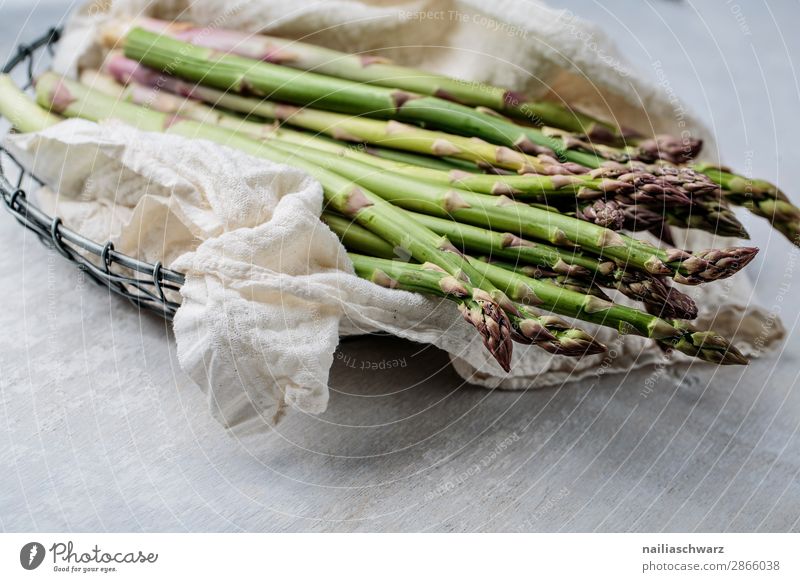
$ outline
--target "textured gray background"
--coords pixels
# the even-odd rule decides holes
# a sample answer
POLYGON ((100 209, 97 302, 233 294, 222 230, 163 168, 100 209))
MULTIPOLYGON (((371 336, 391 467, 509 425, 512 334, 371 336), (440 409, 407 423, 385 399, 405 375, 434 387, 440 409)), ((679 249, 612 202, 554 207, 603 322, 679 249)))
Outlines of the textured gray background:
MULTIPOLYGON (((780 350, 742 370, 694 366, 661 373, 648 370, 533 393, 490 392, 461 384, 442 352, 397 340, 361 340, 342 347, 332 374, 333 394, 328 412, 317 418, 293 415, 274 432, 233 439, 208 417, 202 395, 180 372, 174 354, 174 340, 163 321, 140 315, 86 280, 4 216, 0 223, 0 530, 219 531, 501 530, 508 531, 783 531, 800 529, 800 456, 797 433, 800 422, 800 391, 796 390, 799 338, 795 333, 780 350), (405 367, 382 371, 362 371, 362 364, 404 358, 405 367)), ((560 4, 595 21, 619 43, 642 74, 655 80, 659 62, 673 90, 714 129, 723 161, 779 182, 800 201, 800 181, 794 173, 800 156, 799 88, 794 61, 800 53, 800 40, 793 29, 800 15, 798 1, 699 2, 571 0, 560 4)), ((743 216, 762 253, 750 270, 756 289, 753 300, 780 312, 791 335, 799 313, 793 248, 759 220, 743 216)), ((36 4, 0 1, 0 56, 6 55, 18 38, 32 38, 69 11, 69 3, 36 4)))

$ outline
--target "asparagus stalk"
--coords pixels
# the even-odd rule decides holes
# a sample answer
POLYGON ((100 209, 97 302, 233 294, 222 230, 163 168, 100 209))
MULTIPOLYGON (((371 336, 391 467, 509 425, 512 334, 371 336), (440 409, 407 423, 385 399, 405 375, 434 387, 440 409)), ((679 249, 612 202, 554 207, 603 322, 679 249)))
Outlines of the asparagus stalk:
MULTIPOLYGON (((549 160, 545 162, 515 150, 466 137, 428 130, 396 121, 385 121, 308 108, 300 108, 268 101, 252 99, 210 89, 197 87, 178 79, 166 78, 161 72, 141 66, 136 62, 119 55, 112 55, 106 62, 105 68, 117 81, 167 89, 170 92, 192 97, 248 114, 253 114, 326 135, 338 140, 371 144, 438 157, 446 157, 513 170, 519 173, 570 173, 567 166, 549 160)), ((573 167, 572 170, 581 171, 586 169, 573 167)))
MULTIPOLYGON (((379 148, 362 151, 345 146, 336 139, 354 135, 358 130, 349 131, 341 128, 354 118, 311 109, 296 110, 262 99, 243 96, 187 82, 162 73, 119 55, 115 55, 106 60, 105 68, 118 82, 130 86, 139 85, 157 88, 243 114, 278 120, 307 129, 321 131, 318 121, 304 122, 326 114, 334 126, 325 132, 335 138, 325 142, 317 136, 307 136, 305 141, 316 148, 334 152, 374 166, 401 173, 413 173, 419 178, 438 183, 457 185, 479 192, 513 194, 520 196, 527 194, 562 193, 579 193, 585 197, 594 197, 620 189, 632 189, 634 176, 627 176, 627 184, 608 177, 577 176, 573 177, 539 175, 497 176, 468 172, 464 166, 452 168, 453 161, 464 162, 446 157, 432 158, 428 156, 408 158, 409 153, 385 148, 379 148), (282 112, 295 114, 284 116, 282 112)), ((559 170, 555 164, 538 166, 541 172, 547 173, 559 170)), ((167 99, 156 101, 150 97, 149 102, 153 105, 168 105, 167 99)), ((103 80, 103 88, 110 86, 107 80, 103 80)), ((143 105, 145 100, 140 97, 137 102, 143 105)))
MULTIPOLYGON (((239 132, 258 139, 277 135, 277 128, 265 123, 246 119, 214 108, 197 101, 138 84, 123 85, 117 82, 111 77, 95 71, 87 70, 81 73, 80 82, 95 91, 111 96, 118 100, 142 106, 156 111, 186 118, 239 132)), ((300 140, 296 137, 294 141, 300 140)))
POLYGON ((542 267, 558 274, 587 279, 598 278, 612 280, 620 270, 613 261, 605 261, 596 257, 584 254, 579 249, 566 249, 540 242, 531 242, 509 232, 495 231, 457 222, 450 218, 441 218, 425 214, 410 212, 414 219, 440 235, 445 236, 458 247, 470 252, 483 254, 517 263, 542 267))
POLYGON ((562 140, 545 134, 537 128, 519 126, 511 122, 454 102, 401 90, 369 85, 308 72, 299 72, 288 67, 231 55, 187 43, 140 28, 132 28, 122 40, 125 56, 158 70, 189 80, 220 89, 254 94, 301 105, 312 104, 323 109, 400 120, 463 135, 479 137, 491 143, 536 155, 544 153, 554 155, 562 162, 572 162, 582 166, 597 167, 604 161, 596 155, 566 148, 562 140))
POLYGON ((397 88, 424 95, 433 96, 471 106, 484 107, 503 112, 537 125, 548 125, 587 135, 595 139, 618 139, 630 136, 630 132, 621 130, 614 125, 603 122, 570 108, 551 102, 530 100, 511 90, 480 83, 457 79, 413 68, 396 65, 381 57, 361 54, 353 55, 306 43, 262 35, 256 35, 227 30, 210 30, 196 27, 189 23, 169 22, 140 18, 133 21, 116 23, 106 31, 106 43, 116 45, 134 24, 193 44, 262 61, 280 64, 293 68, 390 88, 397 88))
POLYGON ((618 162, 637 161, 650 163, 659 161, 663 161, 673 164, 682 164, 690 161, 698 155, 702 147, 702 141, 692 138, 680 139, 674 136, 662 134, 649 139, 638 137, 633 137, 612 144, 602 143, 602 139, 599 143, 589 136, 573 133, 565 128, 557 127, 543 127, 542 132, 563 144, 565 148, 590 153, 604 159, 618 162))
POLYGON ((749 234, 728 205, 725 200, 718 197, 709 197, 692 200, 690 204, 682 206, 675 206, 665 213, 668 224, 679 227, 689 229, 693 228, 713 233, 719 235, 746 239, 750 238, 749 234))
MULTIPOLYGON (((452 158, 448 158, 425 156, 378 146, 370 146, 363 149, 369 156, 402 164, 447 172, 458 169, 467 172, 477 174, 483 170, 491 171, 495 171, 498 169, 488 166, 479 165, 452 158)), ((337 140, 329 140, 332 144, 341 146, 341 142, 337 140)))
POLYGON ((615 231, 621 230, 625 223, 625 212, 622 206, 614 200, 597 200, 586 203, 580 202, 573 204, 574 212, 569 207, 565 208, 563 204, 558 208, 545 205, 536 205, 537 207, 558 212, 563 212, 571 216, 575 216, 580 219, 615 231))
POLYGON ((14 128, 23 133, 40 131, 59 122, 60 118, 38 107, 26 94, 21 91, 7 74, 0 74, 0 115, 7 118, 14 128))
POLYGON ((538 280, 560 288, 566 289, 586 295, 590 295, 611 302, 611 298, 597 285, 595 281, 582 279, 559 274, 545 270, 535 266, 515 264, 496 260, 491 257, 475 257, 480 261, 494 265, 538 280))
POLYGON ((690 137, 682 138, 666 134, 660 134, 650 138, 635 138, 631 141, 637 146, 634 158, 647 163, 654 162, 661 160, 677 165, 689 162, 698 156, 702 148, 703 142, 699 139, 690 137))
MULTIPOLYGON (((112 53, 106 60, 104 65, 107 75, 96 71, 84 71, 81 76, 82 82, 105 93, 119 96, 135 103, 164 111, 163 107, 178 109, 176 102, 165 97, 156 99, 143 88, 150 87, 162 95, 166 92, 184 97, 194 103, 203 102, 212 106, 215 112, 219 106, 224 114, 231 115, 226 111, 237 112, 261 118, 275 119, 278 104, 261 99, 247 97, 187 82, 146 67, 118 53, 112 53), (133 92, 126 92, 123 87, 141 88, 133 92)), ((435 157, 375 146, 361 149, 367 159, 382 158, 400 165, 411 164, 415 166, 445 171, 457 169, 464 171, 479 172, 479 167, 472 162, 451 158, 435 157)), ((339 140, 322 136, 305 134, 317 149, 333 148, 337 151, 344 146, 339 140)), ((200 107, 192 106, 189 112, 203 111, 200 107)))
POLYGON ((538 332, 527 325, 524 317, 516 313, 509 299, 478 273, 446 239, 409 219, 406 214, 370 191, 331 171, 221 127, 212 126, 150 110, 95 92, 80 84, 47 72, 38 79, 36 89, 39 103, 69 117, 75 116, 97 121, 114 118, 148 131, 163 131, 187 137, 208 139, 274 162, 290 164, 309 173, 322 184, 326 203, 339 212, 354 219, 392 244, 402 248, 418 261, 434 263, 465 283, 480 311, 469 311, 473 323, 482 335, 486 346, 502 367, 508 372, 511 355, 511 325, 519 339, 538 332))
MULTIPOLYGON (((332 159, 329 154, 326 160, 324 156, 321 162, 319 157, 315 158, 315 163, 321 163, 328 166, 329 167, 333 166, 337 166, 335 157, 332 159)), ((308 148, 304 148, 304 155, 314 157, 314 151, 308 148)), ((363 175, 363 170, 364 166, 360 166, 358 164, 351 164, 351 166, 355 166, 359 173, 363 175), (361 170, 358 170, 359 166, 361 170)), ((316 152, 320 155, 325 156, 326 154, 322 152, 316 152)), ((374 185, 372 189, 375 189, 374 185)), ((400 179, 399 175, 397 178, 400 179)), ((352 174, 351 177, 352 180, 352 174)))

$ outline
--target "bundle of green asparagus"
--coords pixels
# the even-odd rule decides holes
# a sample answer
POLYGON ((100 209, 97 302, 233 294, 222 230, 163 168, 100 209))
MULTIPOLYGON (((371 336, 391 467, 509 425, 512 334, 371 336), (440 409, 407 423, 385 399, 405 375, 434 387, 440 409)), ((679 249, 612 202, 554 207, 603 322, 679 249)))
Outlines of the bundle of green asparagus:
POLYGON ((511 91, 479 85, 292 41, 141 19, 108 27, 103 40, 114 47, 101 71, 84 71, 79 82, 46 72, 35 84, 39 109, 8 82, 0 82, 0 110, 21 131, 36 131, 69 116, 98 121, 117 119, 143 130, 211 140, 267 160, 293 165, 315 177, 323 187, 326 205, 322 219, 348 248, 356 274, 379 285, 441 297, 455 303, 463 318, 474 327, 502 368, 509 370, 513 341, 534 344, 554 354, 576 357, 603 352, 604 347, 575 324, 582 321, 653 339, 660 347, 719 364, 744 364, 747 360, 728 341, 713 332, 695 329, 689 322, 699 313, 693 300, 671 284, 698 285, 729 277, 748 265, 758 249, 738 247, 693 251, 674 248, 669 227, 696 228, 727 236, 748 237, 728 204, 740 204, 770 219, 791 238, 799 224, 794 208, 776 187, 691 161, 701 145, 664 136, 648 139, 555 104, 529 101, 511 91), (659 247, 623 232, 650 230, 664 241, 659 247), (642 309, 616 303, 608 295, 617 292, 642 305, 642 309))
MULTIPOLYGON (((648 138, 555 103, 528 100, 512 90, 452 78, 394 64, 374 56, 352 55, 296 41, 226 30, 211 30, 186 23, 167 22, 144 18, 110 25, 105 31, 104 40, 108 45, 123 47, 128 55, 157 69, 164 68, 166 55, 149 50, 150 41, 129 34, 135 26, 162 36, 158 46, 168 52, 179 47, 177 43, 168 48, 166 37, 208 49, 206 53, 236 55, 280 66, 249 75, 226 79, 217 75, 202 82, 226 90, 246 88, 273 98, 308 105, 309 99, 294 96, 292 87, 280 85, 279 77, 292 78, 285 68, 313 72, 316 81, 323 82, 321 77, 346 79, 390 91, 365 93, 354 99, 337 91, 327 96, 314 98, 313 106, 373 117, 394 118, 466 135, 476 136, 496 144, 535 154, 548 153, 567 163, 572 162, 594 169, 608 167, 607 161, 657 163, 653 171, 657 174, 665 173, 669 183, 685 182, 690 191, 697 192, 709 183, 701 178, 708 178, 724 201, 739 205, 768 220, 794 244, 800 245, 800 211, 779 188, 764 180, 753 179, 713 165, 691 162, 701 150, 701 142, 693 138, 662 135, 648 138), (522 121, 516 124, 505 115, 522 121)), ((739 231, 735 232, 727 221, 735 219, 723 203, 712 203, 710 209, 692 208, 693 217, 684 211, 670 221, 677 226, 705 229, 707 220, 733 236, 746 238, 744 229, 735 222, 739 231)), ((175 68, 169 67, 169 72, 193 81, 200 81, 193 56, 202 57, 201 50, 196 53, 175 68)), ((231 57, 214 61, 215 74, 243 62, 231 57)))

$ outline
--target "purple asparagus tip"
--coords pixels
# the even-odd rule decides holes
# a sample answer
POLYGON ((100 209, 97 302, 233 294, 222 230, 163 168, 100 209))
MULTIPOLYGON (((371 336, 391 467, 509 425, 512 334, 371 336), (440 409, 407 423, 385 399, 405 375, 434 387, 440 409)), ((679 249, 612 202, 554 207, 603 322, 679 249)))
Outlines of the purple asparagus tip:
POLYGON ((482 299, 475 299, 470 305, 462 304, 461 309, 462 315, 466 321, 475 327, 482 337, 484 345, 489 351, 504 371, 510 372, 510 363, 513 347, 511 336, 511 325, 507 315, 496 303, 482 299))
POLYGON ((596 200, 590 205, 578 210, 578 214, 581 219, 612 230, 619 230, 624 227, 625 219, 625 212, 619 203, 613 200, 604 200, 596 200))
POLYGON ((728 248, 703 250, 692 254, 676 249, 668 249, 667 254, 667 263, 676 260, 681 261, 679 268, 679 274, 675 276, 675 280, 681 283, 692 285, 728 278, 742 269, 754 259, 759 249, 755 247, 732 247, 728 248))
POLYGON ((680 137, 669 135, 658 135, 651 139, 645 140, 639 143, 637 149, 638 151, 636 156, 639 160, 650 163, 659 160, 663 160, 671 163, 678 164, 685 163, 692 160, 700 153, 703 144, 702 140, 690 137, 680 137))

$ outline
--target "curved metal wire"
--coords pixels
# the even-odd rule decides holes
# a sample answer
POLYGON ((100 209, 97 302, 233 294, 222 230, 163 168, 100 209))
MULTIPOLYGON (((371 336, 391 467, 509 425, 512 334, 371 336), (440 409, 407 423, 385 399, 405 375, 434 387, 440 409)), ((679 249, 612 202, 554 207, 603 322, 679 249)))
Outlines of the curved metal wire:
MULTIPOLYGON (((160 262, 153 264, 144 262, 115 251, 112 243, 99 244, 84 237, 64 225, 60 218, 50 216, 28 200, 24 186, 41 186, 42 182, 32 175, 0 144, 0 195, 7 208, 19 223, 35 233, 43 243, 52 248, 83 270, 98 284, 107 288, 141 308, 171 320, 179 305, 176 301, 177 293, 184 281, 184 275, 162 267, 160 262)), ((49 59, 53 54, 53 46, 60 39, 61 29, 53 28, 31 43, 18 45, 16 52, 3 68, 4 73, 24 73, 23 87, 27 90, 32 87, 35 73, 38 68, 48 64, 49 59)))
MULTIPOLYGON (((179 306, 178 293, 185 280, 183 274, 163 267, 160 261, 154 264, 141 261, 116 251, 110 241, 100 245, 65 226, 59 217, 52 217, 28 200, 24 186, 40 187, 44 183, 27 170, 0 142, 0 195, 7 209, 19 223, 35 233, 46 246, 54 249, 85 272, 92 280, 140 308, 171 320, 179 306)), ((36 71, 47 67, 53 54, 53 47, 60 37, 62 29, 53 28, 29 44, 19 45, 15 54, 2 69, 2 73, 24 73, 23 87, 26 91, 32 88, 36 71)), ((366 335, 382 336, 390 334, 378 332, 366 335)), ((359 337, 358 335, 341 338, 345 341, 359 337)))

